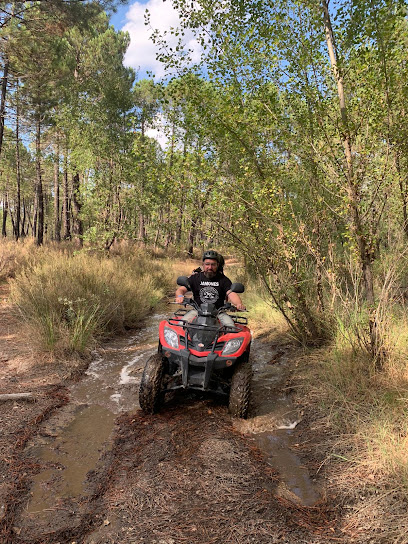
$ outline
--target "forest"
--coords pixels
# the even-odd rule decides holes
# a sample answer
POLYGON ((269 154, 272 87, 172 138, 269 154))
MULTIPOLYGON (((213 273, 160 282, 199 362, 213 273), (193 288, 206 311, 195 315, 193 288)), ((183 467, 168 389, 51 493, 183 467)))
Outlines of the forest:
POLYGON ((192 270, 205 249, 214 248, 224 253, 235 280, 245 283, 251 325, 263 344, 264 366, 277 363, 281 347, 292 365, 293 383, 283 380, 284 394, 293 386, 303 407, 300 427, 313 458, 307 460, 318 477, 327 478, 327 504, 343 505, 344 542, 360 542, 359 522, 368 519, 369 542, 406 543, 408 462, 408 303, 408 26, 406 1, 390 0, 168 0, 179 14, 179 25, 162 32, 156 29, 146 9, 145 21, 166 75, 142 77, 124 62, 131 35, 110 25, 110 15, 124 0, 39 0, 22 2, 0 2, 0 295, 10 294, 10 307, 0 301, 4 329, 9 325, 9 314, 29 329, 30 351, 36 342, 52 361, 83 362, 97 342, 138 326, 174 287, 176 275, 192 270), (332 489, 341 489, 342 499, 330 497, 332 489), (347 540, 352 527, 358 540, 347 540))
POLYGON ((332 338, 339 317, 354 329, 352 342, 369 352, 375 368, 380 370, 387 357, 386 318, 393 304, 405 301, 405 250, 408 233, 407 86, 406 42, 408 37, 405 2, 350 0, 333 4, 323 1, 207 0, 173 2, 180 15, 180 26, 162 34, 152 28, 152 39, 169 75, 162 80, 138 79, 135 71, 122 65, 130 36, 111 27, 106 10, 113 6, 100 1, 52 0, 36 2, 1 2, 0 188, 2 236, 9 239, 33 238, 39 247, 46 241, 72 240, 78 249, 87 243, 107 250, 119 240, 131 240, 142 246, 181 251, 192 257, 195 249, 213 245, 243 255, 247 272, 258 279, 300 343, 318 346, 332 338), (201 58, 193 62, 192 52, 184 42, 185 32, 192 33, 200 46, 201 58), (159 125, 167 142, 162 147, 148 132, 159 125))

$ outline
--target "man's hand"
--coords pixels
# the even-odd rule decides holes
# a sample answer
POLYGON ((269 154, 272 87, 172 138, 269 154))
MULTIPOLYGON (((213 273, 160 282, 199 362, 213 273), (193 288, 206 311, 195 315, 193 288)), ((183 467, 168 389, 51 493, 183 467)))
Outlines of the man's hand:
POLYGON ((238 310, 246 310, 246 308, 238 294, 234 292, 230 292, 226 294, 228 295, 228 301, 233 304, 236 308, 238 310))
POLYGON ((175 302, 181 304, 183 303, 184 299, 184 295, 176 295, 175 302))

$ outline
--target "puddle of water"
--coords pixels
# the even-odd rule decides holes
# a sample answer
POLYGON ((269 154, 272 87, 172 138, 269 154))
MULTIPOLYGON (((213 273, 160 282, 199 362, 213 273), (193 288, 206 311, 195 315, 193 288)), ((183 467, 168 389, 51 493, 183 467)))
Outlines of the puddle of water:
POLYGON ((319 495, 315 490, 306 468, 302 466, 300 458, 291 450, 295 442, 292 431, 277 430, 272 433, 266 432, 254 435, 255 441, 258 446, 266 456, 267 462, 277 470, 289 490, 296 495, 302 504, 306 506, 312 506, 318 501, 319 495))
POLYGON ((48 424, 56 438, 48 438, 31 450, 35 456, 45 462, 56 465, 56 468, 48 468, 35 476, 31 490, 31 497, 26 509, 27 514, 45 518, 51 516, 54 507, 61 499, 82 497, 87 494, 86 485, 86 476, 89 471, 95 469, 101 455, 109 446, 109 439, 113 431, 115 419, 120 412, 138 409, 138 385, 146 359, 156 350, 159 322, 166 316, 161 312, 150 317, 145 327, 130 337, 120 339, 110 343, 100 355, 95 356, 81 382, 72 386, 70 390, 70 405, 61 411, 48 424), (78 405, 73 414, 72 405, 78 405))
MULTIPOLYGON (((71 388, 71 399, 75 402, 81 404, 96 404, 104 406, 116 414, 125 411, 133 410, 138 407, 137 398, 140 379, 146 359, 156 350, 156 343, 145 343, 139 350, 128 351, 122 348, 106 351, 103 356, 92 362, 87 371, 85 378, 71 388)), ((134 344, 139 341, 134 339, 134 344)))
POLYGON ((125 385, 131 383, 137 383, 139 380, 134 376, 132 376, 132 371, 134 371, 136 365, 140 362, 139 368, 135 369, 141 371, 145 362, 145 354, 143 353, 134 358, 129 364, 124 366, 121 371, 120 376, 120 384, 125 385))
POLYGON ((55 506, 56 499, 83 495, 87 494, 85 483, 87 473, 96 466, 103 445, 108 440, 114 423, 115 415, 109 410, 97 405, 80 407, 71 423, 63 429, 57 438, 32 451, 42 461, 58 464, 58 468, 53 468, 43 471, 34 477, 34 482, 31 499, 27 507, 28 513, 37 513, 55 506))
POLYGON ((273 354, 268 353, 268 348, 259 341, 254 341, 254 357, 256 361, 254 368, 253 395, 257 400, 256 413, 252 418, 241 424, 241 430, 252 435, 257 445, 264 455, 268 463, 278 471, 282 480, 289 491, 296 496, 300 503, 306 506, 311 506, 319 500, 319 495, 315 489, 308 472, 295 452, 296 437, 293 430, 302 419, 290 395, 282 394, 288 373, 287 371, 290 361, 284 354, 274 361, 274 365, 269 363, 273 354))

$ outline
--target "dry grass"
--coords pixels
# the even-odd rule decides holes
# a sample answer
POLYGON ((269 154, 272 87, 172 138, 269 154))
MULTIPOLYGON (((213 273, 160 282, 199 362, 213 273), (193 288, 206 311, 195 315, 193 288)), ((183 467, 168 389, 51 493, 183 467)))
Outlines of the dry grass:
POLYGON ((276 338, 291 340, 289 329, 287 324, 281 313, 271 306, 269 302, 261 296, 249 290, 245 298, 245 302, 249 312, 249 324, 254 335, 254 337, 263 337, 272 340, 276 338))
POLYGON ((17 272, 24 266, 33 259, 34 254, 36 253, 36 249, 32 240, 23 240, 16 243, 16 242, 4 239, 0 239, 0 282, 4 281, 11 277, 14 277, 17 272))
POLYGON ((316 455, 320 460, 319 473, 325 475, 329 492, 335 493, 347 508, 343 529, 352 541, 376 543, 408 543, 408 413, 408 311, 404 297, 403 282, 399 270, 400 263, 384 262, 377 276, 379 282, 376 286, 377 306, 370 311, 361 304, 361 295, 357 279, 348 293, 339 294, 333 307, 337 325, 331 345, 306 355, 301 365, 303 401, 310 415, 317 438, 316 455), (384 355, 380 372, 371 355, 369 319, 375 320, 379 341, 378 350, 384 355))
POLYGON ((408 374, 407 370, 408 350, 406 319, 400 315, 389 320, 386 339, 388 357, 382 372, 376 372, 366 350, 360 349, 348 341, 341 330, 333 345, 306 355, 302 364, 304 401, 313 417, 316 433, 322 437, 321 451, 317 453, 326 455, 321 465, 332 492, 342 496, 342 502, 347 503, 349 509, 346 519, 344 531, 361 542, 383 543, 387 542, 406 543, 408 522, 407 504, 408 488, 408 374))
POLYGON ((84 250, 76 253, 70 253, 49 248, 44 248, 41 255, 23 269, 11 283, 11 296, 27 325, 31 329, 33 341, 37 340, 43 350, 65 350, 82 352, 94 344, 96 339, 100 339, 139 324, 151 309, 166 293, 171 283, 172 271, 165 260, 156 261, 149 254, 131 249, 111 256, 96 252, 84 250))
POLYGON ((169 259, 168 261, 172 270, 173 275, 174 287, 174 291, 177 289, 176 280, 178 276, 190 276, 196 268, 201 265, 201 261, 193 259, 183 259, 176 257, 169 259))

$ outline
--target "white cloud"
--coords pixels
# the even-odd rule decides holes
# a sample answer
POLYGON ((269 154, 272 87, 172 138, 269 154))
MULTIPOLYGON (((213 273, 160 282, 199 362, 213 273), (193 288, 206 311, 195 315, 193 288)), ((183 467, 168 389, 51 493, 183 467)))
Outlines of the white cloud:
MULTIPOLYGON (((173 9, 171 1, 163 2, 163 0, 148 0, 146 3, 136 2, 132 4, 126 14, 127 21, 122 30, 129 32, 131 40, 129 47, 124 60, 125 65, 132 67, 139 72, 142 77, 147 70, 153 72, 158 79, 164 76, 164 69, 163 64, 156 60, 156 55, 158 51, 157 47, 150 39, 152 29, 158 29, 161 33, 179 25, 179 19, 177 11, 173 9), (146 8, 150 13, 151 29, 145 25, 145 14, 146 8)), ((200 54, 200 47, 191 33, 186 33, 185 39, 189 48, 193 50, 193 61, 199 60, 200 54)), ((176 38, 171 37, 172 41, 170 45, 176 44, 176 38)))
POLYGON ((152 129, 154 128, 146 130, 146 134, 147 136, 156 140, 159 144, 162 149, 166 148, 169 141, 168 137, 167 136, 162 129, 152 129))

